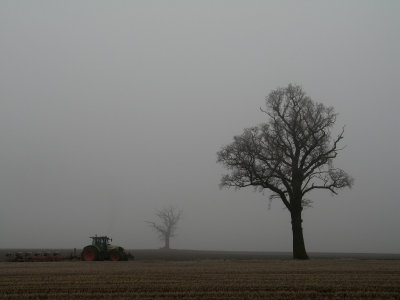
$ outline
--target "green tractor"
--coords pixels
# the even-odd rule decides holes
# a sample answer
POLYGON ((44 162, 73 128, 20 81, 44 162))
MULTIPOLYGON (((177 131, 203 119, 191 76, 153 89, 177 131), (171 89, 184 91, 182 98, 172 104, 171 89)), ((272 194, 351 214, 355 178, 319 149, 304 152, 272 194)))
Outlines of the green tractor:
POLYGON ((96 236, 90 237, 92 240, 92 245, 89 245, 83 248, 81 255, 81 259, 84 261, 101 261, 105 260, 118 261, 128 261, 128 255, 125 251, 123 247, 117 246, 112 246, 109 242, 113 240, 106 236, 96 236))

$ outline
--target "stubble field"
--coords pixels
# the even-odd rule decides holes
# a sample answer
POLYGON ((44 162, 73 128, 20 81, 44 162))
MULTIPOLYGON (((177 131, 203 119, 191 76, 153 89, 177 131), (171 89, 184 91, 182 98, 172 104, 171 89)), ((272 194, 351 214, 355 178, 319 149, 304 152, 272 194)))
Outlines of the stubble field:
POLYGON ((8 263, 4 262, 0 263, 0 298, 5 299, 153 299, 400 299, 400 260, 376 260, 316 259, 308 261, 276 260, 211 260, 189 261, 140 261, 118 262, 83 262, 77 261, 69 262, 8 263))

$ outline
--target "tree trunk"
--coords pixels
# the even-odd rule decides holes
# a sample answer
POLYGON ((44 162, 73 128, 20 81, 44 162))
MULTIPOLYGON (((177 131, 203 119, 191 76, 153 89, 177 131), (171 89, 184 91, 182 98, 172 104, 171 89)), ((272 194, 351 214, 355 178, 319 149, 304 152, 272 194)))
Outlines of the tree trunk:
POLYGON ((170 239, 169 235, 166 235, 165 238, 165 244, 164 249, 170 249, 170 239))
POLYGON ((292 214, 291 215, 292 222, 293 242, 293 258, 296 259, 300 259, 304 260, 309 258, 306 252, 303 235, 302 222, 301 213, 301 209, 290 213, 292 214))

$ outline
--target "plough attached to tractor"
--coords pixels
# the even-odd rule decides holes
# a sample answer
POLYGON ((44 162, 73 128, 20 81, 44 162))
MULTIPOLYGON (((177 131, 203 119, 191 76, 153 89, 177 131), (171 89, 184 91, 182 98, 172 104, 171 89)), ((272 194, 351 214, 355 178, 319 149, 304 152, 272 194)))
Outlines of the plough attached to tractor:
POLYGON ((30 252, 16 252, 14 253, 7 253, 5 258, 4 261, 11 262, 38 262, 55 261, 72 260, 77 258, 78 257, 72 255, 72 254, 67 256, 63 255, 62 255, 58 252, 34 252, 36 253, 30 252))
POLYGON ((73 260, 94 261, 110 260, 113 261, 126 261, 134 258, 131 254, 126 252, 124 248, 119 246, 113 246, 108 242, 113 240, 106 236, 96 236, 92 237, 92 244, 84 247, 80 255, 78 257, 76 249, 69 255, 61 255, 60 252, 23 252, 7 253, 4 261, 11 262, 37 262, 58 261, 73 260))

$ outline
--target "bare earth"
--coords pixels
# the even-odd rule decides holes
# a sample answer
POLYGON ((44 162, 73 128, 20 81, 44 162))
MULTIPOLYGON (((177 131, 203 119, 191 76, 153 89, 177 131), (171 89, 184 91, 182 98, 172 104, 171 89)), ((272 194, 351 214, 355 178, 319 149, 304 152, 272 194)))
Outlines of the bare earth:
POLYGON ((308 261, 296 261, 283 259, 245 260, 231 260, 194 260, 190 261, 162 260, 140 260, 125 262, 83 262, 79 261, 45 262, 0 263, 0 299, 178 299, 400 299, 400 260, 321 259, 315 259, 308 261))

